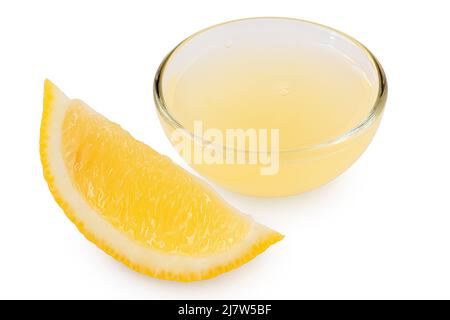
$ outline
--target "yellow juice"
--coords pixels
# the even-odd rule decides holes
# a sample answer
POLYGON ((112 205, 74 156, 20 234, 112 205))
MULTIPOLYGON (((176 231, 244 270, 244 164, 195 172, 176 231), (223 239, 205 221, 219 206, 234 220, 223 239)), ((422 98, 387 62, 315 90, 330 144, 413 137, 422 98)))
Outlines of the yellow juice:
MULTIPOLYGON (((187 133, 184 138, 192 140, 193 145, 204 154, 231 153, 244 154, 246 162, 226 161, 211 163, 204 161, 193 161, 194 146, 186 155, 186 147, 181 154, 190 164, 204 176, 231 190, 250 195, 265 196, 282 196, 306 191, 325 183, 340 174, 356 160, 370 142, 381 118, 372 110, 380 94, 380 87, 374 65, 366 61, 360 67, 361 53, 348 55, 332 46, 319 43, 304 45, 293 42, 279 46, 252 41, 238 41, 226 40, 194 58, 184 59, 183 63, 177 63, 177 55, 167 61, 168 66, 161 86, 166 110, 187 133), (227 129, 241 129, 243 133, 254 132, 268 131, 266 149, 257 144, 251 144, 251 135, 244 135, 244 145, 236 146, 236 140, 226 140, 227 129), (221 132, 223 139, 217 139, 217 135, 197 136, 199 122, 203 133, 210 129, 221 132), (262 174, 261 168, 269 166, 266 158, 278 161, 270 174, 262 174), (248 161, 251 156, 256 154, 255 158, 265 153, 266 163, 248 161), (276 129, 279 135, 270 135, 276 129)), ((174 137, 175 126, 162 119, 163 125, 169 137, 174 137)))
POLYGON ((231 47, 226 50, 216 52, 195 62, 178 76, 174 76, 166 98, 170 113, 186 128, 193 131, 195 121, 201 120, 204 129, 217 128, 224 132, 228 128, 262 128, 266 129, 277 128, 280 132, 280 149, 295 149, 328 141, 354 127, 368 115, 376 98, 377 92, 361 70, 353 66, 346 57, 330 49, 290 50, 286 49, 267 53, 252 52, 251 48, 240 48, 235 50, 231 47))

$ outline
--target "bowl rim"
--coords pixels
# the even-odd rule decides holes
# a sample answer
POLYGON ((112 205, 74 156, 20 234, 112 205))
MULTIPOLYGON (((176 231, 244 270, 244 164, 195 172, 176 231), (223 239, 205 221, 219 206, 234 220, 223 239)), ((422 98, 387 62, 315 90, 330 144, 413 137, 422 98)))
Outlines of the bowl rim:
POLYGON ((180 49, 187 43, 199 35, 221 26, 241 21, 252 20, 277 19, 282 20, 287 20, 310 24, 338 34, 350 41, 354 45, 360 48, 374 66, 378 81, 378 91, 372 107, 366 118, 365 118, 353 128, 341 134, 336 137, 320 143, 295 148, 278 150, 278 153, 284 153, 304 151, 311 151, 335 145, 345 141, 356 135, 368 127, 378 119, 382 115, 386 102, 388 90, 386 75, 381 65, 378 60, 370 50, 360 42, 351 36, 341 31, 325 25, 307 20, 289 17, 268 16, 252 17, 231 20, 213 25, 198 31, 186 38, 173 48, 164 58, 160 64, 156 72, 153 83, 153 95, 155 104, 159 115, 175 129, 180 129, 189 135, 193 140, 201 142, 202 145, 215 145, 221 149, 242 152, 254 152, 258 153, 260 151, 242 150, 238 149, 216 144, 199 137, 179 123, 177 119, 170 113, 165 102, 162 86, 162 81, 165 69, 174 53, 180 49))

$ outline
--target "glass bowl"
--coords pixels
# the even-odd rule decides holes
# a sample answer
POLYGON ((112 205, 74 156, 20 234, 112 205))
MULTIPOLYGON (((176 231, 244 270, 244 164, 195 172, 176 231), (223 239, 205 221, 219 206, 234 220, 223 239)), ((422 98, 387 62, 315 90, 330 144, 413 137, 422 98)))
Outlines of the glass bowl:
POLYGON ((360 43, 346 34, 322 25, 297 19, 268 17, 242 19, 219 24, 195 33, 175 47, 163 60, 156 74, 154 84, 154 98, 162 127, 172 143, 189 164, 203 176, 232 191, 255 196, 284 196, 304 192, 325 184, 345 171, 363 152, 371 141, 380 123, 387 96, 387 82, 382 67, 372 53, 360 43), (313 97, 310 105, 307 100, 295 100, 300 94, 337 102, 318 108, 313 97), (349 80, 354 73, 363 79, 366 90, 363 95, 358 84, 349 80), (287 108, 279 103, 281 96, 288 96, 290 103, 287 108), (228 141, 228 129, 241 134, 228 141), (271 104, 273 91, 280 95, 276 103, 271 104), (266 130, 266 138, 259 133, 266 130), (278 135, 272 134, 276 126, 278 135), (265 129, 261 124, 269 124, 265 129))

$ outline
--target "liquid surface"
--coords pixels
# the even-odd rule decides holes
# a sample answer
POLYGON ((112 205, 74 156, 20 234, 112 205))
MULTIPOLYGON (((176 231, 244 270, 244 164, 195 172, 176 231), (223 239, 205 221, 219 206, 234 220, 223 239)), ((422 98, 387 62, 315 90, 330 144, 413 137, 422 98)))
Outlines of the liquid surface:
POLYGON ((364 120, 369 114, 376 98, 377 90, 369 81, 364 73, 348 58, 331 47, 320 45, 307 49, 299 47, 260 49, 233 45, 229 42, 224 44, 223 48, 213 51, 207 56, 199 57, 182 70, 165 80, 165 99, 169 111, 181 125, 193 131, 193 121, 202 120, 204 129, 217 128, 221 130, 231 128, 280 129, 280 150, 291 149, 327 142, 352 129, 364 120))

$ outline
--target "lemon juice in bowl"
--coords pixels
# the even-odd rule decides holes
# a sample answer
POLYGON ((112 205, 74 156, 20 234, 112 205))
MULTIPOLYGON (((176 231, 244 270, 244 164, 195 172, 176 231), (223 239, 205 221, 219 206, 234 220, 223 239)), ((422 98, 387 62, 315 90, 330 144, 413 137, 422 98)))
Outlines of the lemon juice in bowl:
POLYGON ((162 63, 155 80, 155 98, 163 127, 174 145, 188 163, 204 176, 231 190, 250 195, 263 196, 280 196, 300 193, 322 185, 340 174, 358 158, 370 142, 379 124, 386 97, 386 81, 380 65, 368 50, 350 37, 327 27, 299 20, 282 18, 255 18, 234 21, 212 27, 191 36, 174 49, 162 63))

